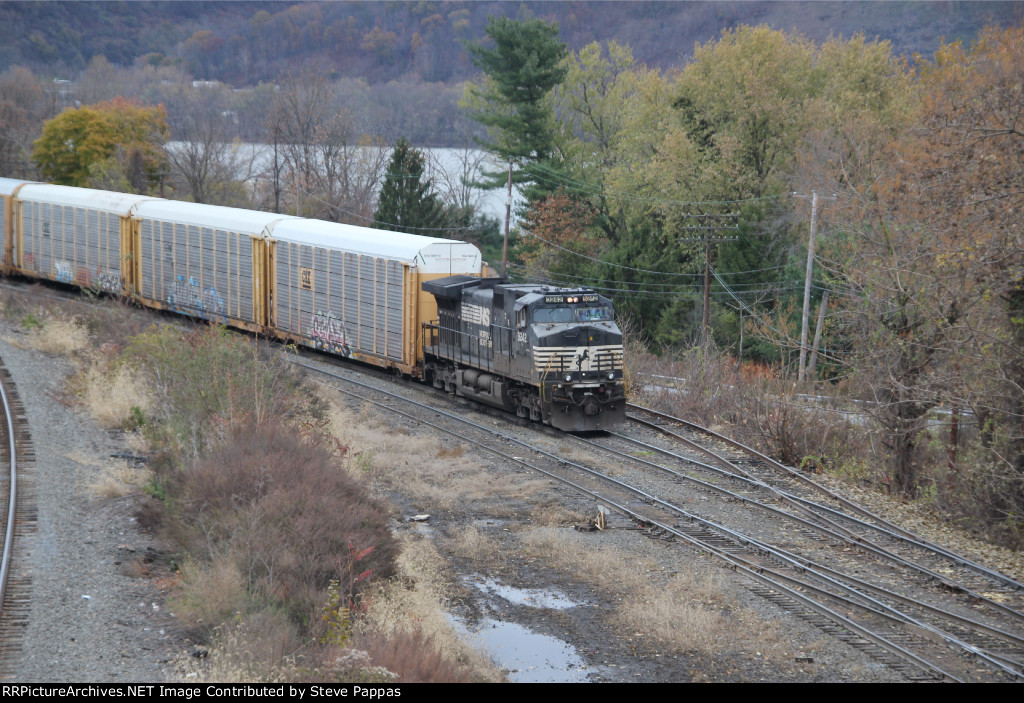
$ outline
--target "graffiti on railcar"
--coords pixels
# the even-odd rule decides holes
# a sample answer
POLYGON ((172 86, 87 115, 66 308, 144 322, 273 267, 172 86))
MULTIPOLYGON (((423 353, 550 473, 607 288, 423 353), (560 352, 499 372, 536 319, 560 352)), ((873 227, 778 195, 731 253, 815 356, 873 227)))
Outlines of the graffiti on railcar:
POLYGON ((170 288, 167 298, 167 304, 173 311, 201 318, 201 319, 219 322, 226 322, 225 305, 224 301, 215 288, 211 287, 201 289, 199 283, 191 276, 186 279, 183 275, 178 275, 170 288))
POLYGON ((57 281, 69 284, 73 282, 73 275, 71 262, 63 260, 54 260, 55 277, 57 281))
POLYGON ((351 352, 347 340, 347 330, 343 321, 329 311, 325 314, 319 311, 312 316, 309 332, 313 347, 319 350, 341 355, 345 357, 349 357, 351 352))
POLYGON ((120 293, 122 289, 121 277, 119 273, 112 271, 98 271, 95 283, 98 289, 108 293, 120 293))

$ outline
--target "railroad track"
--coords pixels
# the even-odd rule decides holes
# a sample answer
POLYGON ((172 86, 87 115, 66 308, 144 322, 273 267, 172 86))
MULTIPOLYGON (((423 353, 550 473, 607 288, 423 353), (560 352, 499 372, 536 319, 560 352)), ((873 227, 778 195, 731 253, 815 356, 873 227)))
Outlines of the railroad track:
MULTIPOLYGON (((891 531, 880 518, 876 524, 768 485, 713 450, 680 437, 673 431, 656 427, 692 450, 687 456, 622 434, 613 434, 615 445, 630 445, 644 455, 675 459, 677 469, 605 445, 600 448, 624 460, 640 463, 704 493, 757 510, 776 521, 787 523, 810 538, 803 546, 784 551, 786 559, 839 582, 909 624, 975 655, 1011 679, 1020 679, 1024 661, 1024 617, 1020 609, 1023 587, 1012 579, 927 542, 904 530, 891 531), (715 478, 727 478, 728 488, 715 478)), ((634 418, 642 426, 651 427, 651 423, 634 418)))
POLYGON ((757 584, 752 590, 898 670, 912 680, 1015 680, 1021 676, 1012 658, 991 652, 999 641, 1004 651, 1013 650, 1024 641, 994 628, 985 633, 988 650, 962 638, 963 632, 978 633, 961 622, 972 620, 953 614, 965 629, 957 633, 941 628, 923 616, 934 618, 944 611, 937 606, 922 604, 912 611, 910 601, 895 606, 871 591, 867 583, 732 528, 714 522, 631 483, 519 439, 445 411, 296 360, 297 364, 351 386, 346 389, 330 382, 338 390, 435 429, 550 478, 626 516, 652 537, 679 541, 718 558, 757 584), (528 452, 532 459, 526 460, 521 455, 528 452), (374 400, 379 393, 387 400, 374 400))
POLYGON ((0 679, 12 678, 16 658, 20 651, 30 609, 30 576, 21 570, 26 560, 26 538, 35 528, 36 522, 33 479, 31 468, 34 457, 23 408, 8 372, 0 362, 0 459, 3 465, 2 493, 7 509, 3 534, 4 544, 0 574, 0 679))
MULTIPOLYGON (((804 504, 810 503, 806 496, 813 494, 825 498, 839 506, 838 510, 817 502, 815 508, 822 517, 833 516, 860 518, 851 521, 884 537, 900 543, 908 544, 947 560, 996 584, 1010 594, 1024 593, 1024 584, 904 529, 867 510, 815 481, 804 473, 784 465, 757 451, 710 429, 651 409, 629 404, 628 409, 654 417, 658 422, 653 422, 634 415, 629 419, 686 444, 721 463, 728 470, 765 484, 772 490, 779 485, 781 489, 776 494, 786 492, 804 504), (685 428, 697 432, 740 452, 745 469, 739 467, 739 461, 727 459, 720 453, 685 439, 663 423, 685 428)), ((1024 612, 1024 599, 1016 609, 1024 612)))
POLYGON ((755 450, 703 427, 651 410, 633 406, 634 411, 641 411, 660 420, 696 430, 741 452, 742 459, 730 458, 681 436, 670 427, 631 415, 630 420, 669 437, 673 440, 703 454, 718 465, 706 468, 722 471, 722 475, 747 483, 778 502, 792 514, 807 518, 829 535, 849 544, 854 544, 878 557, 909 568, 947 590, 961 592, 1012 621, 1024 624, 1024 585, 1016 580, 904 529, 866 510, 799 472, 775 461, 755 450))

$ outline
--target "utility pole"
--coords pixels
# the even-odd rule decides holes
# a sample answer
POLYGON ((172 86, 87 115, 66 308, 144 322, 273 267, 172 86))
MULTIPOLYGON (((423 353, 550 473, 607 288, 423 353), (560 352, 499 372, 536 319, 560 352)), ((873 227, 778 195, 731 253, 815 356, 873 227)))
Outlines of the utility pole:
MULTIPOLYGON (((808 349, 807 339, 808 335, 810 295, 813 265, 816 230, 817 208, 819 197, 816 191, 812 191, 812 200, 810 230, 806 268, 804 297, 803 302, 798 382, 803 383, 806 376, 806 365, 808 349)), ((794 193, 798 197, 807 197, 807 196, 794 193)), ((826 199, 835 199, 835 195, 826 199)))
POLYGON ((829 290, 824 290, 820 304, 816 327, 813 341, 809 360, 806 371, 806 376, 812 376, 815 370, 823 327, 829 296, 829 290))
POLYGON ((709 333, 710 286, 711 276, 710 258, 711 242, 735 241, 738 237, 711 237, 711 232, 722 231, 737 231, 739 226, 735 223, 731 225, 715 225, 707 223, 716 219, 730 218, 735 219, 740 214, 736 212, 722 214, 705 212, 700 214, 689 214, 685 217, 703 220, 705 224, 681 227, 685 230, 704 231, 705 265, 704 288, 703 294, 704 304, 702 323, 702 333, 706 339, 709 333))

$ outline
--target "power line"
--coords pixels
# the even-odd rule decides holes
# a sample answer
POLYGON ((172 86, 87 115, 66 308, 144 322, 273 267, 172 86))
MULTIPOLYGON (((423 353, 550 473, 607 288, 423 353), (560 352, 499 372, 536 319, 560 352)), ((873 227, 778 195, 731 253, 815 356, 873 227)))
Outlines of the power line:
POLYGON ((609 192, 586 183, 570 178, 562 173, 546 167, 540 164, 530 164, 531 170, 538 170, 545 173, 550 177, 545 181, 550 184, 574 186, 577 190, 594 195, 602 195, 611 199, 650 204, 681 206, 699 206, 726 205, 773 200, 786 197, 786 194, 781 194, 729 200, 713 200, 691 201, 650 198, 635 196, 630 196, 620 192, 609 192))
MULTIPOLYGON (((615 283, 661 288, 674 288, 687 283, 661 283, 649 281, 630 281, 614 279, 615 283)), ((774 283, 788 283, 786 279, 748 283, 734 283, 733 286, 743 286, 766 285, 774 283)), ((595 280, 596 276, 582 276, 565 273, 557 273, 559 277, 588 281, 595 280)), ((526 268, 547 274, 550 270, 539 267, 519 264, 518 268, 526 268)), ((720 276, 729 276, 746 275, 750 271, 740 271, 736 272, 722 272, 720 276)), ((698 273, 679 273, 678 276, 689 276, 698 281, 703 274, 698 273)), ((773 270, 771 269, 759 269, 755 271, 773 270)), ((786 267, 773 267, 778 270, 786 267)))
MULTIPOLYGON (((589 278, 564 274, 554 274, 539 269, 517 264, 510 264, 511 268, 521 271, 523 278, 533 282, 571 287, 585 287, 598 291, 623 294, 650 300, 661 300, 676 299, 696 295, 699 289, 695 288, 693 284, 684 284, 673 290, 651 290, 640 287, 620 287, 624 285, 630 286, 629 282, 611 281, 597 281, 618 284, 618 286, 596 285, 589 278)), ((736 286, 745 284, 732 284, 730 291, 712 291, 711 296, 717 299, 729 298, 735 295, 761 295, 799 289, 801 284, 793 281, 783 285, 763 284, 748 284, 761 287, 744 290, 735 290, 736 286)))
POLYGON ((725 282, 721 280, 717 273, 712 268, 712 273, 714 276, 730 295, 741 307, 767 327, 776 333, 780 339, 788 339, 788 335, 785 335, 755 312, 752 308, 741 300, 737 295, 733 294, 729 287, 725 282))

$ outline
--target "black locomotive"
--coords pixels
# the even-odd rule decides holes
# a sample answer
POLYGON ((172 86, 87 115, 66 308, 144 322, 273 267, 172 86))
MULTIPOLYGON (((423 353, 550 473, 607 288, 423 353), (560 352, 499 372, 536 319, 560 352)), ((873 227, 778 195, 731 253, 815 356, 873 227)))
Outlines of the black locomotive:
POLYGON ((613 320, 612 302, 590 290, 558 288, 538 285, 505 283, 503 279, 483 279, 459 274, 422 283, 422 289, 437 299, 438 322, 424 325, 425 373, 434 386, 571 432, 611 429, 625 420, 626 393, 621 332, 613 320))

